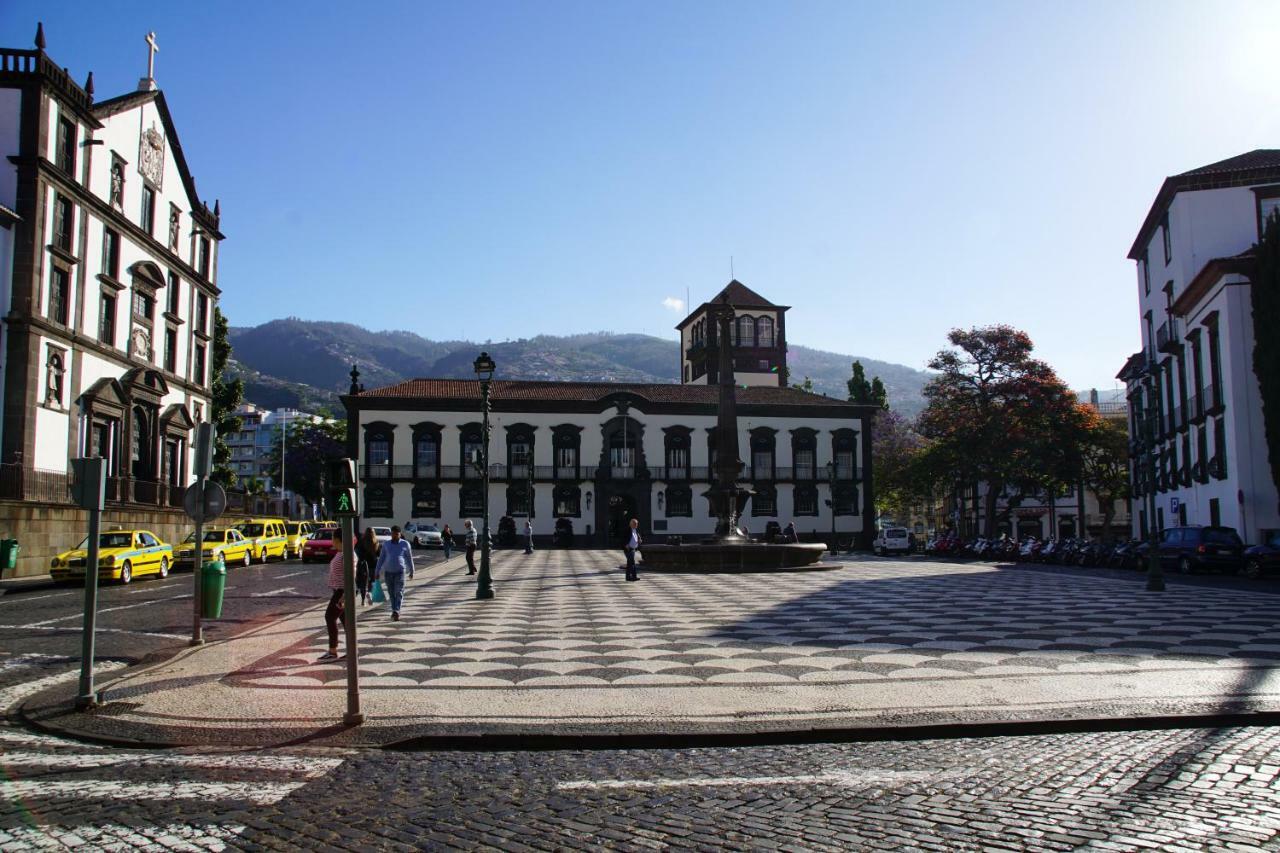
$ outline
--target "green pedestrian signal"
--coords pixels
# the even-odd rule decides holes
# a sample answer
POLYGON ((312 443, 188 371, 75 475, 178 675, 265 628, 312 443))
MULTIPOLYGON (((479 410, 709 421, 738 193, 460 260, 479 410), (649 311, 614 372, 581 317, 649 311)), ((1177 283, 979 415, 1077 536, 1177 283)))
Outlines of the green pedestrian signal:
POLYGON ((345 516, 357 516, 359 512, 356 500, 356 490, 352 488, 339 488, 330 491, 328 505, 336 515, 345 516))
POLYGON ((336 512, 348 512, 352 511, 349 493, 344 492, 339 495, 338 504, 336 508, 336 512))

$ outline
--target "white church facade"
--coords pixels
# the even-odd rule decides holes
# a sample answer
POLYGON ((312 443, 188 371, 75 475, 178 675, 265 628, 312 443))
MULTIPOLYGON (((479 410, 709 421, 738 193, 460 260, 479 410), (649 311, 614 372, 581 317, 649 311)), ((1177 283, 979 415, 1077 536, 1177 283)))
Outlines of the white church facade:
MULTIPOLYGON (((0 379, 4 411, 0 421, 0 502, 67 505, 71 458, 99 454, 108 461, 108 502, 119 509, 178 508, 192 473, 192 426, 210 417, 212 345, 217 282, 220 211, 199 199, 167 100, 153 80, 154 35, 148 35, 149 69, 136 90, 107 100, 95 100, 92 73, 80 86, 46 54, 43 27, 39 28, 34 49, 0 49, 0 329, 0 379)), ((40 552, 39 535, 22 522, 29 517, 4 511, 0 521, 8 533, 23 535, 24 553, 40 552)))
MULTIPOLYGON (((750 314, 754 332, 761 317, 784 312, 735 281, 680 323, 682 370, 690 368, 689 380, 676 384, 599 383, 492 380, 489 502, 491 528, 496 530, 499 518, 532 519, 538 538, 550 538, 557 519, 569 519, 577 542, 608 546, 620 542, 630 518, 637 518, 647 542, 711 534, 716 524, 704 493, 710 485, 718 404, 717 377, 708 385, 706 369, 693 376, 686 330, 701 326, 707 333, 696 346, 716 352, 715 326, 704 317, 711 303, 730 303, 739 317, 750 314)), ((871 438, 874 409, 785 387, 785 348, 779 349, 780 335, 763 348, 760 339, 742 334, 733 341, 740 453, 745 464, 740 480, 755 489, 741 520, 754 537, 794 521, 803 538, 869 546, 873 523, 871 438), (762 349, 774 350, 780 360, 761 370, 762 349), (755 365, 758 375, 748 382, 737 365, 755 365)), ((464 519, 480 520, 484 505, 480 468, 470 463, 482 444, 480 382, 459 379, 418 379, 365 392, 356 384, 343 400, 348 412, 350 452, 359 462, 362 519, 369 524, 448 523, 457 531, 464 519)))

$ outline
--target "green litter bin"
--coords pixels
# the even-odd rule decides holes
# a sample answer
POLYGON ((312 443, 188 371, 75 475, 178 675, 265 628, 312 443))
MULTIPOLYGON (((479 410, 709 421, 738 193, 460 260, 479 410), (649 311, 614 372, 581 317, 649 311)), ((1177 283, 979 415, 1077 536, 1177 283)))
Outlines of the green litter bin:
POLYGON ((11 571, 15 570, 20 549, 18 540, 14 539, 4 539, 0 541, 0 572, 7 570, 11 571))
POLYGON ((219 559, 204 563, 202 571, 202 591, 201 606, 203 618, 214 619, 220 618, 222 609, 226 578, 226 569, 224 561, 219 559))

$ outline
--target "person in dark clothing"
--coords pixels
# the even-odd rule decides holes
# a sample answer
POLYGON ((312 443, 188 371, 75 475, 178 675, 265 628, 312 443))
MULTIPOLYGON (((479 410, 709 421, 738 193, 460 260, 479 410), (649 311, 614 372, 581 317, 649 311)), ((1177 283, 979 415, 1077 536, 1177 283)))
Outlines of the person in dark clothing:
POLYGON ((451 528, 448 524, 445 524, 442 531, 441 536, 444 558, 446 561, 450 558, 454 543, 454 540, 451 528))
POLYGON ((372 604, 371 593, 379 547, 372 528, 367 526, 356 545, 355 554, 357 563, 356 576, 356 584, 361 604, 372 604))
POLYGON ((328 662, 337 660, 341 657, 338 653, 339 623, 345 626, 344 598, 345 590, 343 555, 341 550, 342 536, 341 529, 333 530, 333 541, 338 550, 331 559, 328 583, 331 595, 324 617, 328 636, 328 651, 319 658, 319 662, 328 662))

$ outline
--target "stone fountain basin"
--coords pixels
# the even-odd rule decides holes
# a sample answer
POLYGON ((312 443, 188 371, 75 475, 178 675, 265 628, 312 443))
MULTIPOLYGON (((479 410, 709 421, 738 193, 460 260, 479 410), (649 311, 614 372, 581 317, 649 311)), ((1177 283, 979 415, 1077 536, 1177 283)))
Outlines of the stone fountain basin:
POLYGON ((676 545, 644 545, 641 550, 641 565, 648 570, 698 572, 767 572, 797 569, 813 569, 836 568, 839 564, 821 564, 820 560, 828 548, 822 543, 803 543, 771 544, 748 542, 710 542, 676 545))

